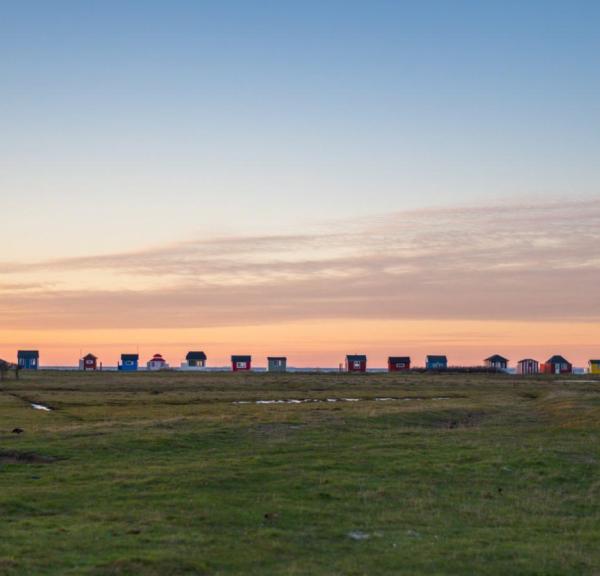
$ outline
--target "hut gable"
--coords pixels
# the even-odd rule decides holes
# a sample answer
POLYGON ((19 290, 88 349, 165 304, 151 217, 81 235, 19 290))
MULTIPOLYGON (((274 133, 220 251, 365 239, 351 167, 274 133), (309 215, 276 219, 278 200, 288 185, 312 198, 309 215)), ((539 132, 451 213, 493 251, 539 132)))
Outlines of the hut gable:
POLYGON ((534 359, 529 358, 520 360, 517 364, 517 374, 524 375, 530 375, 539 373, 539 362, 534 359))
POLYGON ((429 370, 440 370, 447 369, 448 365, 448 361, 446 355, 428 355, 426 358, 426 368, 429 370))
POLYGON ((559 355, 554 355, 545 362, 541 367, 541 372, 545 374, 568 374, 572 373, 572 364, 566 360, 563 356, 559 355))
POLYGON ((495 354, 485 359, 484 361, 485 367, 498 370, 507 370, 508 366, 508 359, 498 354, 495 354))
POLYGON ((285 372, 287 369, 287 357, 267 357, 268 367, 268 372, 285 372))
POLYGON ((411 362, 410 357, 400 356, 395 357, 388 357, 388 371, 391 372, 402 371, 406 371, 410 370, 411 362))
POLYGON ((367 362, 367 355, 358 355, 346 355, 346 368, 347 372, 366 372, 367 362))
POLYGON ((202 351, 189 351, 186 356, 186 362, 181 367, 198 368, 202 368, 206 366, 206 362, 207 358, 206 354, 202 351))
POLYGON ((169 368, 168 364, 162 356, 162 355, 157 353, 153 355, 153 356, 147 363, 147 370, 160 370, 169 368))
POLYGON ((247 371, 251 370, 251 355, 232 355, 231 358, 232 369, 235 373, 235 371, 247 371))
POLYGON ((89 370, 93 371, 97 370, 97 364, 98 358, 94 355, 89 353, 80 359, 79 365, 81 370, 89 370))
POLYGON ((593 360, 589 360, 588 366, 588 370, 590 374, 600 374, 600 359, 591 359, 593 360))
POLYGON ((21 369, 38 369, 39 365, 39 351, 35 350, 19 350, 17 355, 18 357, 18 364, 21 369))
POLYGON ((139 354, 121 354, 121 361, 118 366, 118 370, 123 371, 136 371, 138 368, 139 358, 139 354))

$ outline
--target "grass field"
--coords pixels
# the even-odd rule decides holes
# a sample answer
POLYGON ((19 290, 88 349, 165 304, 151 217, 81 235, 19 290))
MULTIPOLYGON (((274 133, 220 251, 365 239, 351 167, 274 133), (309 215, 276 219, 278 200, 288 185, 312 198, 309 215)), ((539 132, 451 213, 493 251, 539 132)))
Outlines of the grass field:
POLYGON ((28 372, 18 381, 0 383, 0 575, 118 575, 256 574, 261 575, 498 574, 600 574, 600 379, 585 377, 518 378, 513 376, 467 375, 221 374, 28 372), (255 400, 322 399, 324 402, 256 404, 255 400), (52 407, 52 412, 31 409, 31 401, 52 407))

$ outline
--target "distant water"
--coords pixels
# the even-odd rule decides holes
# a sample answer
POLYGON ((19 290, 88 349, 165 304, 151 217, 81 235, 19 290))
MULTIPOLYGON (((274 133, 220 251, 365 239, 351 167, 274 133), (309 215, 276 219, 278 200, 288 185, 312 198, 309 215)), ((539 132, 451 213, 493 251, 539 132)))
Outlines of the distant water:
MULTIPOLYGON (((318 372, 327 373, 335 373, 340 372, 339 367, 305 367, 301 368, 287 367, 287 373, 314 373, 318 372)), ((186 372, 232 372, 231 367, 227 366, 221 367, 209 367, 197 370, 193 370, 177 368, 172 368, 166 369, 171 371, 186 372)), ((77 366, 39 366, 43 370, 66 371, 80 371, 81 369, 77 366)), ((573 374, 578 375, 588 374, 587 369, 579 367, 573 367, 573 374)), ((385 368, 368 368, 367 373, 386 373, 389 371, 385 368)), ((101 371, 118 371, 117 366, 103 366, 101 371)), ((252 368, 251 372, 261 373, 267 372, 267 368, 259 367, 252 368)), ((509 368, 507 372, 510 374, 516 374, 516 368, 509 368)), ((140 366, 137 371, 152 371, 145 367, 140 366)))

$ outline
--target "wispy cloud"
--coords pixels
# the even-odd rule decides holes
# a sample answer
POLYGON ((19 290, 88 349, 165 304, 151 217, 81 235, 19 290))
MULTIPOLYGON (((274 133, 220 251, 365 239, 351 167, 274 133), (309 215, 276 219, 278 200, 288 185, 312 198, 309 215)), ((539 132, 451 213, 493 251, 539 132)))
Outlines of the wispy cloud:
POLYGON ((429 319, 600 320, 600 200, 584 202, 550 203, 546 205, 507 205, 476 208, 396 213, 364 221, 339 223, 321 234, 215 238, 179 243, 136 252, 47 261, 30 264, 0 263, 0 314, 6 327, 29 328, 189 327, 270 323, 300 319, 340 318, 353 319, 429 319))

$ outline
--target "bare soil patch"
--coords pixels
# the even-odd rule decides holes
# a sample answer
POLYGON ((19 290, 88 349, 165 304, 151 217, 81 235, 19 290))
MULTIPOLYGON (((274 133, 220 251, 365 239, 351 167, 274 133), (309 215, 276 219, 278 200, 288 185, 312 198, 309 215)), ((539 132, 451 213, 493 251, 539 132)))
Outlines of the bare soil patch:
POLYGON ((32 452, 4 451, 0 451, 0 464, 47 464, 55 462, 57 458, 32 452))

